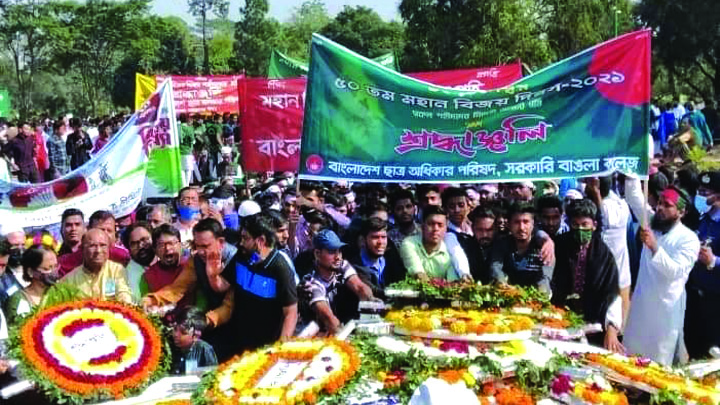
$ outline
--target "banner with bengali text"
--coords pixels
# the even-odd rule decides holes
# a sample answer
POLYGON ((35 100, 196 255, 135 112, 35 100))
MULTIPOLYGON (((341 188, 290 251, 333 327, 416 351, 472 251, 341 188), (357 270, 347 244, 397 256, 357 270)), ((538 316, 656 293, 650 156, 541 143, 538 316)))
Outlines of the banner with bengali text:
MULTIPOLYGON (((290 57, 279 51, 273 49, 268 70, 268 77, 272 79, 294 78, 303 76, 307 76, 309 67, 307 63, 290 57)), ((372 60, 392 70, 399 71, 397 60, 394 53, 391 52, 372 59, 372 60)))
POLYGON ((280 79, 251 78, 238 81, 238 88, 243 109, 241 116, 243 165, 245 170, 261 172, 270 171, 298 171, 300 141, 302 130, 306 78, 280 79))
POLYGON ((30 229, 51 226, 60 222, 63 211, 69 208, 78 208, 88 217, 97 210, 109 210, 117 217, 130 214, 146 196, 175 196, 182 186, 177 126, 174 112, 171 81, 167 81, 124 125, 110 140, 107 145, 88 162, 60 179, 40 184, 29 184, 0 181, 0 222, 17 224, 30 229))
MULTIPOLYGON (((172 78, 173 82, 175 107, 178 114, 182 113, 195 114, 226 113, 237 114, 239 110, 237 88, 237 80, 242 79, 245 75, 205 76, 180 76, 176 75, 168 76, 158 75, 154 77, 154 83, 163 83, 167 78, 172 78)), ((136 74, 136 91, 135 100, 136 110, 146 100, 148 95, 155 91, 155 87, 149 88, 152 77, 139 74, 136 74)))
POLYGON ((384 69, 373 62, 319 35, 313 35, 301 150, 300 177, 305 179, 395 182, 488 182, 576 177, 607 174, 617 171, 647 176, 650 90, 650 30, 644 30, 623 35, 552 65, 501 89, 485 92, 469 91, 437 86, 384 69))
POLYGON ((508 86, 522 78, 522 65, 519 59, 516 63, 491 67, 486 67, 467 69, 459 69, 443 71, 435 71, 411 73, 407 73, 408 76, 440 86, 451 87, 463 90, 492 90, 508 86))

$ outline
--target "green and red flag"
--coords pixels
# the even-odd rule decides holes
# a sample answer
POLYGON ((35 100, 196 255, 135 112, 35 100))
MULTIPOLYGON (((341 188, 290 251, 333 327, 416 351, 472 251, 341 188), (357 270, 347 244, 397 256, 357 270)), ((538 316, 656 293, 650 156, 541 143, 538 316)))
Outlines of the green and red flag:
POLYGON ((441 87, 394 72, 317 34, 313 36, 301 146, 300 177, 305 179, 395 182, 487 182, 575 177, 607 174, 618 171, 646 176, 649 163, 650 31, 644 30, 623 35, 552 65, 501 89, 482 92, 441 87))

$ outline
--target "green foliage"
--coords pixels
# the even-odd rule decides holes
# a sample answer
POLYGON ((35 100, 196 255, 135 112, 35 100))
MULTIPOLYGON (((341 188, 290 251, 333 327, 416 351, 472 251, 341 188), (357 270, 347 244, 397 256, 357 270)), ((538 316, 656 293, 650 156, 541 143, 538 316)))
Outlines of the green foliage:
POLYGON ((306 0, 300 7, 296 8, 294 13, 288 23, 284 24, 282 32, 283 38, 281 45, 281 51, 292 58, 304 60, 308 60, 310 53, 309 45, 313 33, 319 32, 329 24, 331 20, 324 4, 321 0, 306 0))
POLYGON ((515 373, 517 382, 519 387, 528 392, 537 398, 543 398, 548 396, 550 387, 552 381, 559 373, 561 368, 565 367, 570 365, 570 361, 567 357, 560 355, 556 355, 548 361, 545 367, 539 367, 527 360, 522 360, 515 363, 516 368, 515 373))
POLYGON ((233 69, 238 70, 244 69, 249 76, 266 76, 272 49, 277 48, 280 43, 281 25, 276 20, 266 17, 269 7, 267 0, 247 0, 244 7, 240 7, 240 21, 236 24, 235 35, 235 56, 233 69))
POLYGON ((360 6, 354 7, 346 6, 327 27, 320 32, 325 36, 347 47, 352 50, 368 57, 373 58, 395 51, 400 51, 404 45, 404 28, 399 22, 386 22, 372 9, 360 6))
MULTIPOLYGON (((720 94, 720 35, 717 35, 717 17, 720 13, 720 2, 701 0, 642 0, 636 10, 641 20, 651 27, 655 29, 655 36, 653 40, 654 56, 670 73, 670 86, 675 87, 675 79, 689 83, 697 82, 699 78, 707 79, 711 85, 707 88, 695 85, 691 86, 698 95, 706 97, 714 96, 717 100, 720 94)), ((670 89, 676 94, 676 89, 670 89)))
POLYGON ((546 37, 542 31, 539 15, 539 0, 505 0, 501 2, 486 0, 471 0, 460 2, 449 2, 438 0, 404 0, 399 4, 400 12, 406 24, 406 39, 405 56, 401 63, 402 71, 449 69, 466 67, 489 66, 511 62, 519 58, 530 66, 542 66, 551 61, 551 50, 546 37))
POLYGON ((655 394, 651 396, 650 401, 650 405, 682 405, 688 403, 683 398, 677 391, 673 391, 668 389, 662 389, 655 394))
POLYGON ((208 14, 212 12, 217 18, 226 19, 228 15, 229 0, 188 0, 189 10, 191 14, 199 19, 201 29, 201 33, 203 54, 203 72, 206 74, 210 74, 210 47, 208 41, 209 32, 208 31, 208 14))

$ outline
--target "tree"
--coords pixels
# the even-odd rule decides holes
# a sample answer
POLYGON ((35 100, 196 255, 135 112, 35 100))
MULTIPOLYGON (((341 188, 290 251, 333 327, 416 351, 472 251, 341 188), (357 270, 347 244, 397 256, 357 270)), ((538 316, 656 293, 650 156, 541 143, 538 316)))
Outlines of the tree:
POLYGON ((268 0, 246 0, 246 6, 240 8, 240 20, 236 23, 235 36, 235 55, 233 69, 238 70, 244 69, 248 75, 257 76, 266 76, 272 49, 278 46, 281 36, 281 26, 277 20, 265 17, 269 10, 268 0))
POLYGON ((14 79, 16 86, 16 90, 14 100, 19 109, 21 118, 26 118, 33 107, 32 98, 35 88, 35 78, 37 74, 50 67, 56 54, 63 46, 68 37, 68 31, 60 19, 61 10, 56 4, 38 0, 28 0, 26 1, 4 2, 0 8, 2 15, 0 19, 0 40, 3 44, 3 49, 9 56, 12 61, 14 79))
POLYGON ((227 18, 229 1, 227 0, 188 0, 189 11, 194 16, 200 18, 201 22, 201 30, 203 49, 203 69, 205 74, 210 74, 210 62, 209 47, 207 37, 207 27, 208 15, 211 11, 217 18, 227 18))
POLYGON ((720 96, 720 32, 718 28, 718 16, 720 16, 720 2, 701 0, 642 0, 637 9, 640 19, 655 30, 655 38, 653 39, 654 55, 666 68, 670 76, 671 83, 677 78, 693 88, 698 94, 707 98, 713 97, 717 100, 720 96), (700 87, 701 79, 706 79, 712 84, 709 88, 700 87))
POLYGON ((191 32, 187 24, 180 17, 170 17, 148 16, 137 21, 136 26, 143 35, 132 39, 119 66, 115 70, 112 94, 112 100, 115 105, 129 107, 133 107, 134 100, 133 90, 136 72, 149 75, 160 74, 197 74, 196 61, 193 48, 197 39, 191 32))
POLYGON ((464 1, 438 0, 403 0, 400 4, 400 13, 406 24, 406 37, 405 56, 401 63, 404 71, 411 71, 445 69, 494 65, 511 62, 519 58, 531 66, 543 65, 551 61, 551 52, 547 39, 542 31, 539 16, 539 0, 468 0, 464 1))
POLYGON ((542 30, 546 33, 554 60, 559 60, 579 52, 589 47, 605 41, 615 36, 616 23, 618 35, 632 30, 635 26, 632 10, 633 7, 629 0, 540 0, 542 30))
POLYGON ((300 7, 296 8, 288 23, 284 24, 282 47, 282 51, 287 55, 291 57, 303 60, 309 59, 310 51, 309 45, 313 33, 319 32, 329 24, 331 20, 324 4, 321 0, 307 0, 300 7))
POLYGON ((401 50, 404 43, 404 28, 399 22, 386 22, 372 9, 360 6, 356 7, 346 6, 335 18, 335 19, 322 30, 323 35, 345 46, 354 51, 371 58, 377 57, 387 53, 401 50))
POLYGON ((100 0, 87 0, 84 5, 74 5, 74 11, 70 24, 72 36, 72 45, 64 59, 65 65, 76 69, 93 114, 97 114, 99 105, 107 96, 112 88, 115 69, 120 62, 125 50, 130 46, 133 38, 139 37, 144 34, 137 29, 140 18, 144 16, 148 9, 149 0, 128 0, 122 1, 100 0))
POLYGON ((231 61, 234 56, 234 24, 230 20, 224 19, 220 19, 212 22, 213 36, 209 43, 210 57, 210 70, 212 74, 226 74, 231 72, 231 61))

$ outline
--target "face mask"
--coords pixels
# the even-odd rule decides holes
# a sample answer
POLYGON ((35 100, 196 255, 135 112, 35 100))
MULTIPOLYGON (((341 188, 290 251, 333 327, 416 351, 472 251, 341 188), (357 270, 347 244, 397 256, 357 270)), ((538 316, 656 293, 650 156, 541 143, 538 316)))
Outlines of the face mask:
POLYGON ((52 286, 56 284, 59 279, 60 278, 58 274, 54 273, 49 273, 37 272, 36 271, 34 279, 35 278, 39 280, 47 286, 52 286))
POLYGON ((185 206, 179 206, 178 211, 179 216, 181 220, 188 221, 194 220, 200 216, 200 209, 198 208, 189 207, 185 206))
POLYGON ((703 214, 709 211, 711 207, 707 205, 707 197, 698 195, 696 195, 694 200, 694 204, 696 208, 700 214, 703 214))
POLYGON ((15 268, 20 266, 22 261, 23 249, 17 248, 12 248, 9 255, 8 262, 8 267, 11 268, 15 268))
POLYGON ((591 241, 593 233, 593 230, 589 228, 586 229, 580 228, 576 229, 573 229, 573 235, 575 240, 581 245, 585 245, 589 243, 591 241))

